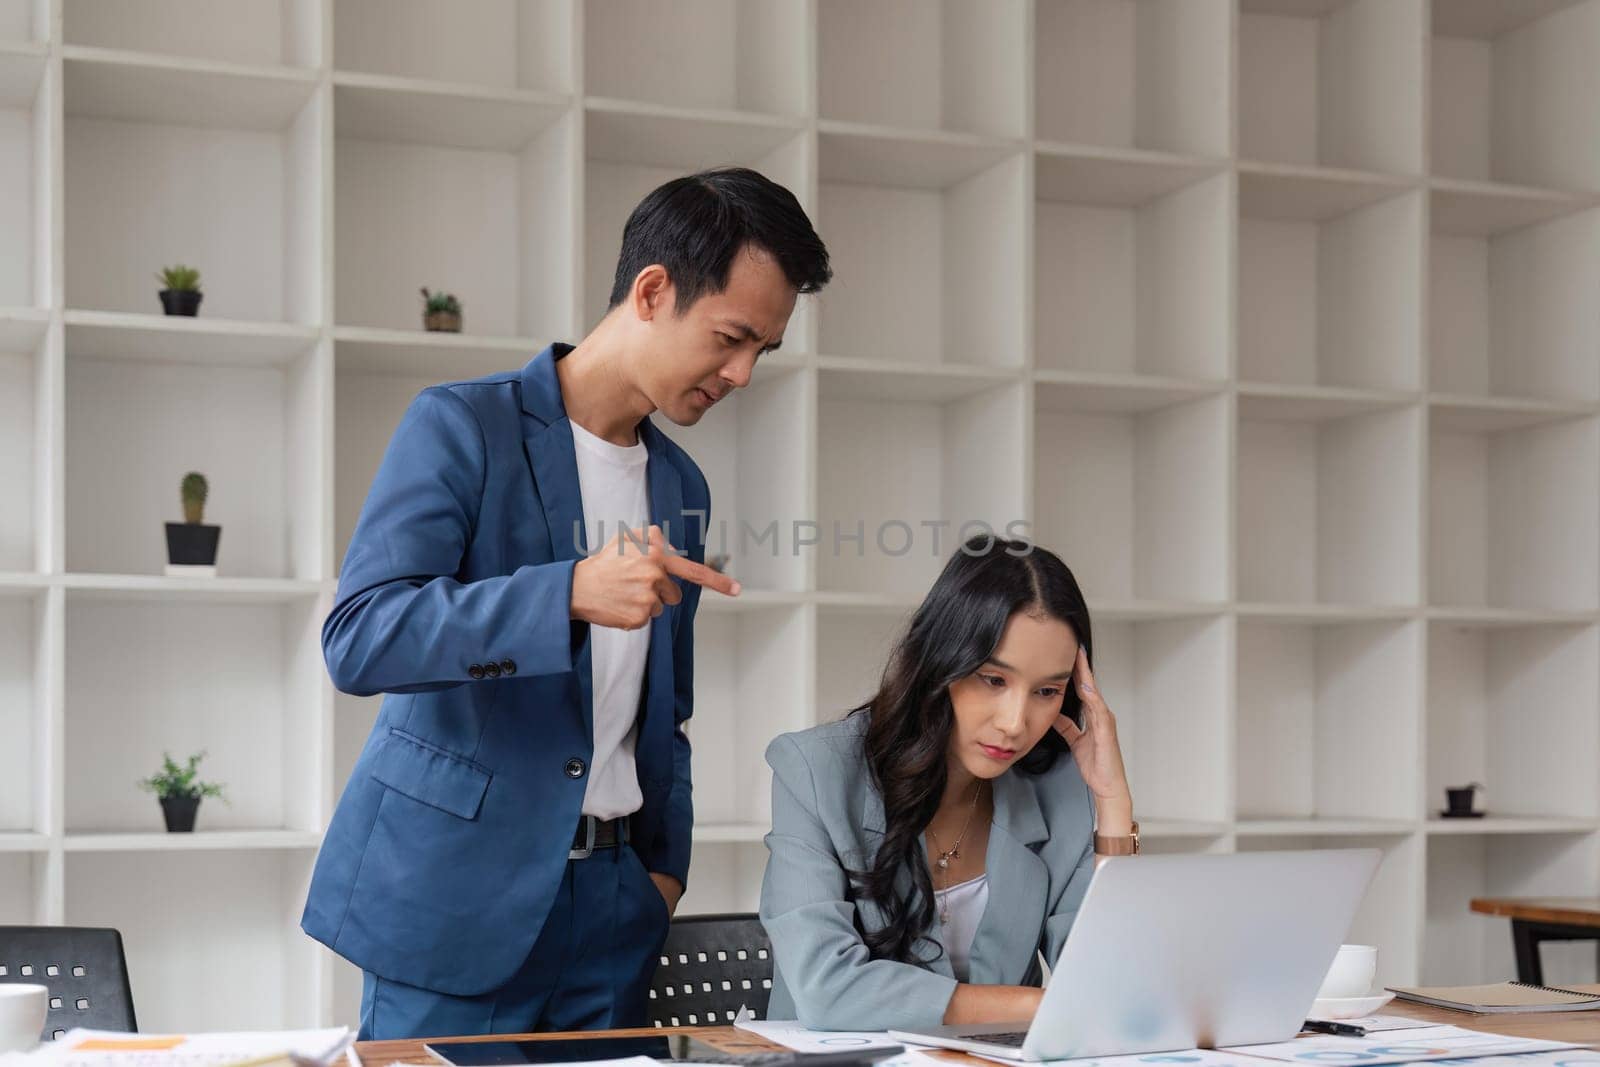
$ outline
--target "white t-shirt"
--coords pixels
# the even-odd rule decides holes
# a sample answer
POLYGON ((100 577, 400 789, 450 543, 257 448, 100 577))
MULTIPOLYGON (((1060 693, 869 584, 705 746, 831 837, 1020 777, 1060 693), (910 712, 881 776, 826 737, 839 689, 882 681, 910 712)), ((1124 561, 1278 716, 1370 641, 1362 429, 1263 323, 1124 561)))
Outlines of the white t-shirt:
MULTIPOLYGON (((593 751, 581 813, 605 820, 632 814, 643 806, 635 762, 636 724, 652 626, 626 630, 590 624, 593 708, 593 751)), ((625 447, 608 442, 569 420, 573 435, 585 529, 591 551, 612 539, 624 523, 634 539, 642 541, 650 520, 647 475, 648 452, 642 441, 625 447)))
POLYGON ((971 947, 988 901, 988 882, 986 873, 975 878, 935 892, 936 927, 942 944, 949 957, 955 977, 962 982, 969 982, 971 947), (949 914, 949 923, 938 925, 938 916, 947 909, 949 914))

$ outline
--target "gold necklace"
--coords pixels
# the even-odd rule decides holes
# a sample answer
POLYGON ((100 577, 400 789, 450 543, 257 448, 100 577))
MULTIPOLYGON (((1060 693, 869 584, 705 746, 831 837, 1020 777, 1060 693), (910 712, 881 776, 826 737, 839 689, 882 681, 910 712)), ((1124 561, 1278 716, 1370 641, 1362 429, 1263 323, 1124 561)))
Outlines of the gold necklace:
MULTIPOLYGON (((926 831, 938 854, 935 863, 936 870, 942 876, 946 877, 952 859, 959 859, 961 842, 970 825, 983 784, 983 779, 979 778, 975 783, 973 796, 965 822, 952 847, 948 850, 942 850, 935 832, 930 824, 926 831)), ((950 917, 947 897, 940 898, 939 920, 942 925, 947 925, 950 917)), ((941 892, 948 890, 948 885, 936 887, 941 892)))

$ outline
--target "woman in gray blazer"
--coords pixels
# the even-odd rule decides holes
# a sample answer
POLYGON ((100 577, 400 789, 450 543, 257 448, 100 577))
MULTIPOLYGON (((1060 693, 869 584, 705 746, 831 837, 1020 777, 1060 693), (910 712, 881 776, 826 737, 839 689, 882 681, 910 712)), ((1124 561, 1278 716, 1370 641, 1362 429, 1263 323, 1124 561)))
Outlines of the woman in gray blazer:
POLYGON ((840 722, 777 737, 765 753, 773 772, 771 828, 760 915, 772 942, 776 966, 769 1015, 817 1029, 866 1030, 1031 1020, 1041 997, 1038 952, 1054 961, 1092 876, 1096 855, 1137 851, 1137 826, 1112 714, 1093 683, 1091 621, 1072 572, 1055 554, 1026 542, 980 537, 968 541, 949 561, 893 651, 877 693, 840 722))

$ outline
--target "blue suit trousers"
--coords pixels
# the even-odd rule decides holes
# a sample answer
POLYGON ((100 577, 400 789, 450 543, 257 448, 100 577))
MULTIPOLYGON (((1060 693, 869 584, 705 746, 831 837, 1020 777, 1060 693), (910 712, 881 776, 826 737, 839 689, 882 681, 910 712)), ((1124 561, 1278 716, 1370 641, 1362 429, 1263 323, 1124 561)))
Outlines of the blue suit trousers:
POLYGON ((531 951, 516 973, 500 988, 478 996, 456 996, 409 985, 364 972, 359 1040, 370 1040, 599 1029, 647 1026, 648 990, 668 928, 667 904, 630 845, 597 850, 587 859, 569 859, 554 904, 531 951))

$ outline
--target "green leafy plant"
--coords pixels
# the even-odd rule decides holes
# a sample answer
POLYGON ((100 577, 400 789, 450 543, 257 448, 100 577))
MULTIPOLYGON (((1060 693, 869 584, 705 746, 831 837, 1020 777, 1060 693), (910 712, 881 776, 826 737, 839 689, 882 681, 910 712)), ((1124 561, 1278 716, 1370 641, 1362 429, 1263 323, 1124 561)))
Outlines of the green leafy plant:
POLYGON ((159 799, 216 797, 227 803, 222 784, 198 781, 198 765, 205 755, 204 751, 189 756, 185 765, 180 765, 166 752, 161 772, 139 782, 141 789, 155 793, 159 799))
POLYGON ((179 264, 165 268, 156 275, 166 289, 177 291, 200 291, 200 269, 179 264))
POLYGON ((461 309, 460 303, 454 295, 446 292, 432 292, 426 287, 422 287, 421 292, 425 300, 425 310, 427 314, 442 313, 461 314, 461 309))
POLYGON ((182 480, 180 488, 181 497, 186 523, 197 524, 203 522, 203 512, 208 496, 209 489, 207 480, 204 475, 198 472, 189 472, 182 480))

